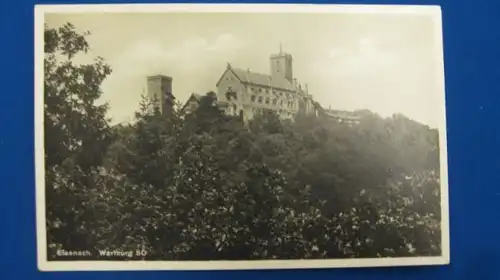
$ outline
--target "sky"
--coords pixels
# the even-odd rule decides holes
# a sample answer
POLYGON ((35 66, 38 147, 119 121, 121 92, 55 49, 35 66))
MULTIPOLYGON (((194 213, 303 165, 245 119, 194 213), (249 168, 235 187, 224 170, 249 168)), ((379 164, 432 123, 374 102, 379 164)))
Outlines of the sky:
POLYGON ((235 67, 262 73, 270 73, 269 55, 279 52, 280 43, 283 51, 293 55, 293 73, 300 83, 308 84, 310 94, 325 108, 345 110, 369 109, 383 116, 401 113, 415 120, 434 127, 441 121, 442 91, 440 81, 442 75, 436 65, 442 59, 440 51, 436 52, 434 19, 429 15, 365 14, 248 13, 74 13, 70 14, 45 14, 45 22, 50 27, 57 27, 70 21, 79 32, 90 31, 91 35, 87 37, 91 50, 80 61, 85 62, 100 55, 111 66, 112 72, 102 85, 103 94, 102 100, 110 103, 109 115, 114 123, 130 121, 146 88, 146 76, 162 74, 173 77, 173 95, 183 103, 193 92, 204 93, 216 89, 216 83, 229 63, 235 67))

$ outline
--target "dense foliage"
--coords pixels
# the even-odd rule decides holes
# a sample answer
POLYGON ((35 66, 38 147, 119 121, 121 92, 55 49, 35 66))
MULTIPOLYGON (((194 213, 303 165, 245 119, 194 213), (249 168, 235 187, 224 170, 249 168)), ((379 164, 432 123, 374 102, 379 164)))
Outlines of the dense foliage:
POLYGON ((362 117, 359 124, 347 125, 322 117, 299 117, 294 121, 281 121, 272 113, 261 114, 245 125, 239 118, 225 116, 216 105, 214 92, 203 97, 197 110, 187 116, 177 105, 167 117, 154 110, 146 99, 141 104, 134 123, 110 127, 105 117, 107 105, 98 106, 94 103, 101 95, 100 84, 112 71, 100 58, 92 65, 75 65, 70 61, 73 56, 88 49, 85 37, 76 33, 70 24, 58 29, 45 29, 45 126, 47 237, 49 259, 57 259, 57 249, 93 251, 91 259, 112 257, 98 255, 99 250, 129 250, 134 252, 130 259, 194 260, 380 257, 441 255, 438 131, 399 115, 385 119, 368 111, 359 113, 362 117))

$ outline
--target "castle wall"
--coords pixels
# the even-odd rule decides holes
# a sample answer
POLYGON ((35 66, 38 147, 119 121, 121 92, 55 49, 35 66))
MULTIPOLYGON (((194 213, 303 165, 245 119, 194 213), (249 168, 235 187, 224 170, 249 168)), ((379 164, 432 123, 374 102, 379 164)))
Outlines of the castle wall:
POLYGON ((185 108, 186 115, 187 114, 193 113, 197 108, 199 104, 199 101, 193 98, 190 98, 186 103, 184 108, 185 108))
POLYGON ((246 120, 252 119, 257 113, 267 110, 275 111, 280 117, 285 119, 292 118, 299 113, 310 114, 314 112, 312 101, 303 94, 299 94, 299 92, 294 92, 283 90, 274 89, 269 87, 258 85, 246 85, 240 82, 235 75, 228 70, 219 84, 217 95, 219 102, 226 103, 227 101, 227 106, 225 110, 226 114, 238 116, 242 110, 246 120), (233 90, 236 94, 236 100, 233 96, 228 99, 227 93, 229 89, 233 90))
POLYGON ((246 89, 248 103, 247 101, 246 106, 250 108, 253 114, 254 114, 264 110, 271 110, 276 112, 282 117, 290 117, 298 112, 299 108, 299 100, 300 100, 295 92, 292 92, 283 90, 279 90, 267 87, 250 85, 246 89))
POLYGON ((151 76, 147 77, 147 87, 148 97, 152 100, 156 100, 156 104, 162 113, 166 112, 171 110, 172 102, 173 102, 171 94, 172 94, 172 78, 167 76, 158 75, 156 76, 151 76))
POLYGON ((282 53, 275 55, 271 56, 270 60, 271 66, 271 76, 276 77, 281 77, 286 79, 290 81, 291 83, 293 80, 293 59, 291 55, 283 53, 282 53))
POLYGON ((243 109, 243 106, 246 102, 247 96, 245 93, 245 87, 237 77, 230 70, 226 70, 218 85, 217 90, 217 100, 228 103, 226 111, 226 114, 233 115, 238 115, 239 111, 243 109), (237 95, 233 96, 228 96, 227 93, 232 91, 237 95))

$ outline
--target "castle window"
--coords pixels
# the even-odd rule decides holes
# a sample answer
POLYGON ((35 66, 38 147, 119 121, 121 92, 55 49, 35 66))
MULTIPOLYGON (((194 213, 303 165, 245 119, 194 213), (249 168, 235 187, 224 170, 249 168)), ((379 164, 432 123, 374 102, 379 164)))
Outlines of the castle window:
POLYGON ((251 97, 251 102, 255 102, 256 98, 255 94, 254 96, 253 94, 251 97))
POLYGON ((277 103, 277 99, 273 99, 273 105, 276 105, 277 103))
POLYGON ((237 93, 233 91, 232 91, 231 87, 229 87, 227 92, 226 93, 226 98, 227 100, 231 100, 232 97, 235 100, 237 100, 237 93))
POLYGON ((260 92, 262 92, 262 89, 260 88, 257 90, 260 92))
POLYGON ((281 107, 282 106, 283 106, 284 103, 282 99, 280 102, 281 107))
POLYGON ((262 103, 263 99, 262 96, 259 96, 258 99, 258 103, 262 103))
POLYGON ((270 102, 269 98, 266 98, 266 104, 269 104, 270 102))

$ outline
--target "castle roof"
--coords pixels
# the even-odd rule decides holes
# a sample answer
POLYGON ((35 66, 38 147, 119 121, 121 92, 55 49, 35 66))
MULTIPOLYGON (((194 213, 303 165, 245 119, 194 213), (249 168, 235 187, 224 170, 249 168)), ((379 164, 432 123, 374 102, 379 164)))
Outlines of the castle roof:
POLYGON ((291 91, 295 91, 296 88, 293 83, 284 78, 278 77, 273 77, 269 75, 253 72, 246 70, 235 68, 228 66, 227 71, 232 71, 238 78, 242 83, 262 86, 291 91))
POLYGON ((328 109, 324 109, 325 116, 326 115, 330 117, 341 119, 355 120, 359 120, 360 118, 360 116, 354 112, 349 111, 337 110, 328 109))
POLYGON ((202 95, 196 93, 192 93, 192 94, 189 99, 193 98, 199 101, 200 99, 201 101, 202 95))
POLYGON ((147 77, 148 80, 163 79, 172 81, 172 77, 161 74, 156 74, 158 75, 152 75, 147 77))
POLYGON ((194 100, 199 103, 202 97, 202 95, 196 93, 192 93, 185 103, 182 108, 182 110, 185 110, 186 106, 190 103, 190 101, 194 100))

